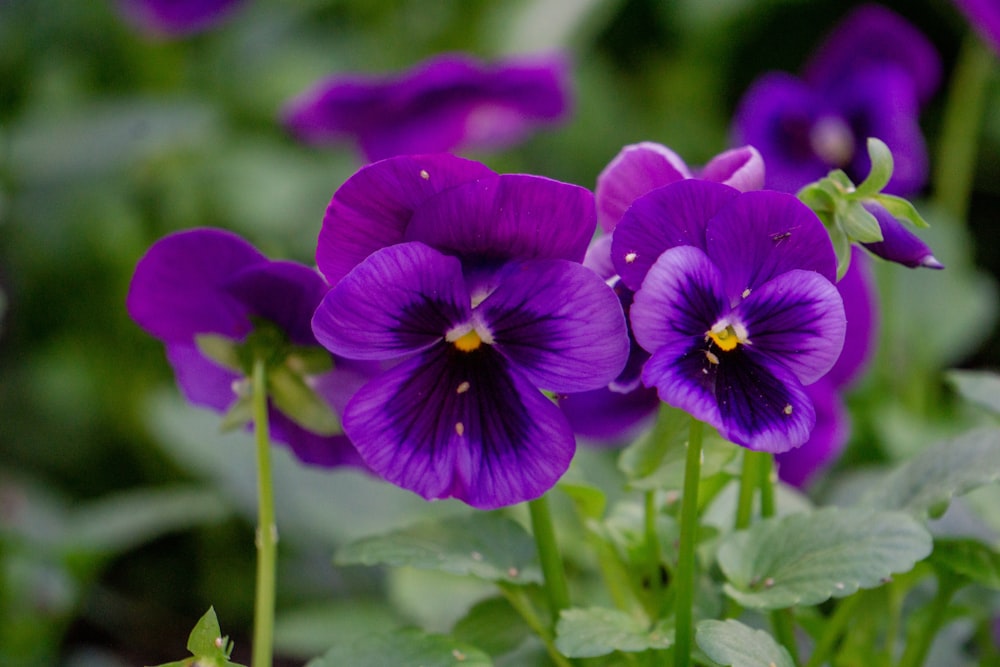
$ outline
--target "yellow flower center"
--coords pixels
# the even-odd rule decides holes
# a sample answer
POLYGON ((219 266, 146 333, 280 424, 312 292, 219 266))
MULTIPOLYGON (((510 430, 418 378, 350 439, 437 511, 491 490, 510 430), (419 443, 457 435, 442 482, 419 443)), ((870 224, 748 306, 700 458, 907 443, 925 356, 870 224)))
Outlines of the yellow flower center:
POLYGON ((727 352, 735 349, 740 342, 740 338, 734 330, 732 324, 725 328, 717 331, 713 330, 708 332, 708 336, 713 340, 720 349, 727 352))
POLYGON ((470 330, 470 331, 454 340, 453 343, 458 350, 465 352, 470 352, 479 348, 483 340, 475 330, 470 330))

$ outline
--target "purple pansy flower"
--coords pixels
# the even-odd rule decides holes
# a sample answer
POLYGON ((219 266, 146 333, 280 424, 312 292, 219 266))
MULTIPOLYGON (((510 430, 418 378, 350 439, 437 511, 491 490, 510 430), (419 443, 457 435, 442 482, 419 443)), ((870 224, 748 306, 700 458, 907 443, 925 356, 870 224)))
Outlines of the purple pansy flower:
POLYGON ((526 137, 536 125, 564 120, 570 107, 567 61, 559 56, 512 59, 486 64, 462 54, 445 54, 426 61, 411 70, 392 77, 335 76, 319 83, 290 102, 283 113, 283 122, 299 140, 313 144, 322 144, 353 137, 366 159, 373 161, 397 155, 453 151, 469 149, 494 149, 515 143, 526 137))
POLYGON ((804 388, 827 373, 841 353, 846 325, 843 304, 834 284, 836 261, 828 234, 817 217, 792 195, 772 191, 742 192, 724 185, 700 180, 683 180, 645 194, 628 209, 612 236, 612 260, 624 283, 636 292, 630 315, 636 340, 653 355, 642 370, 643 383, 657 387, 662 400, 717 428, 722 436, 749 449, 779 453, 800 445, 808 439, 815 423, 815 410, 804 388))
POLYGON ((886 191, 906 195, 925 185, 928 171, 927 151, 918 121, 919 108, 935 90, 940 78, 940 62, 932 44, 902 17, 883 7, 868 4, 853 11, 820 47, 806 67, 803 78, 776 72, 766 74, 751 86, 739 104, 734 121, 734 133, 738 142, 755 145, 767 163, 767 187, 791 193, 835 169, 842 169, 856 182, 860 182, 871 168, 865 144, 869 136, 883 140, 893 153, 895 169, 886 191))
MULTIPOLYGON (((338 415, 353 392, 374 370, 371 364, 333 358, 334 368, 314 375, 301 372, 310 355, 319 354, 324 366, 329 366, 329 355, 317 343, 310 326, 312 314, 329 287, 316 271, 295 262, 269 260, 248 242, 231 232, 213 229, 195 229, 172 234, 156 242, 138 262, 127 296, 127 311, 143 329, 166 344, 167 355, 184 396, 194 404, 230 414, 242 396, 248 374, 236 364, 225 364, 205 354, 205 341, 215 339, 237 354, 240 344, 250 344, 252 337, 271 336, 269 351, 281 350, 287 354, 272 360, 271 378, 309 391, 338 415)), ((271 438, 286 444, 301 461, 319 466, 363 465, 347 437, 318 433, 304 427, 270 401, 269 408, 271 438)), ((326 430, 338 430, 335 424, 326 430)))
POLYGON ((991 47, 1000 56, 1000 5, 994 0, 954 0, 955 3, 965 15, 971 25, 991 47))
POLYGON ((345 407, 344 427, 367 464, 384 479, 429 499, 454 497, 478 508, 494 508, 536 498, 550 488, 567 468, 575 450, 574 436, 562 412, 540 390, 576 393, 605 385, 621 372, 629 350, 625 321, 616 296, 598 276, 579 263, 597 223, 591 194, 585 189, 536 176, 494 174, 477 163, 446 155, 400 157, 368 165, 337 191, 327 213, 317 255, 318 264, 335 285, 318 308, 312 324, 318 340, 337 355, 395 364, 365 385, 345 407))
MULTIPOLYGON (((666 146, 652 142, 644 142, 624 147, 597 178, 596 196, 599 223, 606 233, 593 242, 583 262, 614 287, 627 318, 635 293, 618 278, 611 259, 611 232, 633 201, 650 191, 667 184, 699 175, 702 179, 724 183, 742 191, 762 188, 764 179, 764 165, 759 153, 751 147, 742 147, 726 151, 716 156, 701 170, 690 169, 680 156, 666 146)), ((660 403, 656 390, 641 384, 641 371, 650 354, 635 342, 630 326, 629 335, 631 345, 628 363, 620 375, 606 387, 586 392, 560 395, 559 403, 576 433, 595 442, 614 444, 625 441, 653 416, 660 403)))
POLYGON ((828 373, 815 383, 805 388, 816 410, 816 424, 808 441, 800 447, 775 456, 779 478, 787 483, 803 488, 841 454, 850 434, 849 416, 841 395, 864 371, 873 351, 878 323, 878 310, 874 291, 869 259, 855 247, 848 271, 836 286, 842 298, 847 322, 843 349, 837 361, 828 373))
POLYGON ((861 244, 866 249, 885 260, 895 262, 911 268, 921 267, 941 270, 945 266, 938 261, 929 247, 902 222, 898 220, 879 203, 872 201, 864 204, 865 209, 875 217, 879 225, 884 240, 878 242, 861 244))
POLYGON ((139 29, 148 34, 163 37, 177 37, 205 30, 226 19, 245 0, 118 0, 122 15, 139 29))

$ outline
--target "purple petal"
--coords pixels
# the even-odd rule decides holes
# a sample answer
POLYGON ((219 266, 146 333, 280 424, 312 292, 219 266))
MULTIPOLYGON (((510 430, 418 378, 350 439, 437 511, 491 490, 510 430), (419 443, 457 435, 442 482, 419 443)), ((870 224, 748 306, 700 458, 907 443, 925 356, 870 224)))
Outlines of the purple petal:
POLYGON ((647 272, 662 252, 672 247, 687 245, 705 249, 705 232, 707 221, 735 197, 739 195, 738 191, 727 186, 702 180, 688 179, 665 186, 648 193, 634 202, 615 229, 612 241, 612 261, 623 282, 631 289, 638 290, 647 272))
POLYGON ((992 48, 1000 56, 1000 6, 993 0, 954 0, 955 3, 966 16, 970 24, 992 48))
POLYGON ((844 307, 839 293, 834 285, 818 274, 810 271, 794 270, 782 274, 755 289, 737 307, 734 312, 741 320, 749 335, 748 345, 758 355, 765 356, 791 370, 802 384, 811 384, 827 373, 835 363, 842 350, 846 326, 844 307))
POLYGON ((905 224, 894 217, 882 206, 873 202, 863 205, 878 221, 883 237, 881 242, 862 244, 866 249, 883 259, 901 264, 910 268, 917 268, 922 267, 934 269, 940 269, 945 268, 934 256, 930 248, 917 236, 907 228, 905 224))
POLYGON ((816 417, 815 425, 809 439, 801 446, 779 454, 775 458, 779 478, 784 482, 800 488, 807 486, 817 475, 840 455, 849 436, 849 416, 841 398, 829 382, 824 379, 805 388, 815 409, 816 417))
POLYGON ((927 101, 936 90, 941 76, 941 63, 933 44, 917 29, 898 14, 880 5, 871 4, 857 7, 841 21, 817 50, 805 69, 804 79, 819 89, 839 86, 859 72, 888 66, 898 68, 908 79, 921 100, 927 101))
POLYGON ((709 360, 700 339, 685 338, 676 340, 657 349, 643 369, 642 380, 645 385, 656 388, 661 400, 716 428, 721 428, 722 424, 718 401, 715 394, 718 365, 709 360))
POLYGON ((244 0, 117 0, 121 13, 127 20, 139 29, 154 36, 171 37, 186 35, 205 30, 226 19, 244 0))
POLYGON ((225 285, 236 272, 268 261, 266 257, 236 234, 216 229, 196 229, 172 234, 157 241, 139 261, 132 279, 126 301, 128 313, 140 326, 152 335, 166 342, 191 342, 196 334, 215 333, 238 339, 250 331, 251 326, 248 307, 226 292, 225 285))
POLYGON ((840 356, 834 366, 823 379, 836 387, 844 387, 850 384, 864 369, 873 354, 877 338, 878 321, 879 311, 869 257, 857 247, 853 247, 850 267, 845 275, 836 285, 843 301, 847 323, 843 349, 840 356))
POLYGON ((583 265, 593 271, 604 280, 610 280, 617 277, 611 256, 612 244, 612 234, 604 234, 596 238, 589 246, 583 261, 583 265))
POLYGON ((836 280, 836 259, 829 235, 815 214, 791 194, 769 191, 756 191, 741 194, 721 209, 708 223, 706 233, 707 254, 725 277, 725 292, 733 304, 740 302, 746 289, 753 290, 782 273, 795 269, 815 271, 831 282, 836 280))
POLYGON ((596 227, 596 216, 592 192, 584 188, 538 176, 524 175, 500 175, 459 185, 427 200, 416 209, 406 232, 406 240, 420 241, 447 253, 498 259, 566 259, 578 262, 582 260, 596 227))
POLYGON ((363 462, 355 447, 346 436, 321 436, 305 429, 276 409, 271 407, 269 411, 270 429, 272 439, 287 446, 297 459, 307 464, 326 468, 349 466, 367 470, 367 466, 363 462))
POLYGON ((300 345, 316 345, 311 326, 313 314, 328 289, 327 284, 315 270, 300 264, 284 261, 272 261, 246 268, 234 275, 225 285, 226 291, 245 305, 249 312, 277 325, 288 337, 290 342, 300 345))
POLYGON ((167 358, 174 371, 177 384, 188 401, 196 405, 208 408, 220 413, 225 411, 238 399, 233 385, 243 377, 239 374, 219 365, 202 354, 194 343, 167 343, 166 348, 167 358))
POLYGON ((642 143, 625 146, 597 177, 596 192, 599 224, 607 232, 613 230, 624 213, 635 200, 654 189, 693 176, 686 164, 675 152, 663 145, 651 142, 642 143))
POLYGON ((521 140, 537 125, 562 119, 567 114, 570 104, 567 61, 559 56, 509 60, 487 65, 461 54, 447 54, 425 62, 412 70, 393 77, 371 78, 356 76, 334 77, 321 82, 292 101, 283 112, 283 122, 300 140, 311 143, 324 143, 344 137, 355 137, 369 161, 398 155, 450 151, 462 148, 497 148, 521 140))
POLYGON ((752 146, 742 146, 721 153, 713 158, 699 173, 699 178, 721 183, 727 185, 743 192, 762 189, 765 182, 765 163, 757 149, 752 146))
POLYGON ((331 284, 335 284, 355 266, 379 248, 403 242, 406 230, 415 209, 428 198, 446 189, 495 174, 482 164, 450 155, 443 154, 398 157, 371 164, 358 171, 337 190, 327 208, 319 235, 316 257, 317 266, 331 284))
POLYGON ((537 387, 558 392, 585 391, 605 386, 617 377, 625 365, 629 352, 629 341, 622 308, 614 291, 594 273, 581 265, 563 260, 518 263, 506 269, 497 288, 475 311, 491 332, 497 349, 537 387))
POLYGON ((626 442, 639 433, 655 413, 660 401, 655 389, 641 387, 626 393, 618 392, 606 387, 586 392, 566 394, 559 397, 559 406, 567 418, 574 432, 578 435, 601 444, 615 445, 626 442))
POLYGON ((630 310, 630 319, 635 338, 644 349, 654 353, 661 347, 703 338, 719 317, 728 311, 728 304, 722 291, 723 279, 719 270, 700 249, 690 246, 681 246, 664 251, 650 270, 640 290, 636 292, 630 310))
POLYGON ((468 320, 471 312, 470 301, 463 281, 460 262, 419 243, 405 243, 380 250, 359 265, 328 293, 317 309, 312 322, 317 341, 335 354, 349 358, 365 360, 387 359, 426 348, 442 340, 451 328, 468 320))
POLYGON ((386 480, 429 499, 455 497, 476 508, 491 509, 537 498, 551 488, 566 470, 575 450, 574 438, 564 416, 553 403, 530 384, 495 351, 486 346, 467 354, 444 344, 409 359, 363 387, 349 404, 344 419, 345 430, 370 468, 386 480))

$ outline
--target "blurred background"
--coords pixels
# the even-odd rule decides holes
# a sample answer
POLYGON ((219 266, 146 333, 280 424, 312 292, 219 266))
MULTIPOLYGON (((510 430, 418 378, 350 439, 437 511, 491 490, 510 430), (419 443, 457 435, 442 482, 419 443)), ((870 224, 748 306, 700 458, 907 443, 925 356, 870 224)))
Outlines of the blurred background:
MULTIPOLYGON (((694 166, 730 146, 730 120, 741 94, 765 70, 798 72, 812 48, 855 3, 842 0, 343 0, 245 0, 215 27, 171 40, 147 35, 124 20, 115 1, 4 0, 0 2, 0 571, 0 665, 153 665, 183 657, 188 631, 211 604, 245 662, 253 600, 255 484, 252 445, 244 434, 219 434, 217 417, 182 402, 160 344, 129 321, 123 302, 136 261, 154 241, 174 230, 210 225, 237 231, 271 257, 311 262, 322 215, 332 194, 363 162, 350 144, 318 149, 296 143, 276 121, 282 105, 322 77, 338 72, 385 73, 403 70, 436 53, 463 50, 484 59, 557 50, 570 53, 575 102, 571 119, 501 153, 467 153, 499 172, 531 172, 593 188, 597 175, 625 144, 646 140, 667 144, 694 166)), ((949 368, 999 368, 996 279, 1000 270, 1000 76, 993 76, 987 94, 968 221, 949 219, 929 203, 933 185, 916 202, 933 227, 922 233, 947 271, 879 270, 883 293, 883 343, 872 370, 850 397, 855 429, 841 471, 898 459, 937 435, 954 431, 963 413, 941 372, 949 368)), ((460 507, 428 503, 354 473, 307 470, 276 448, 278 515, 281 538, 278 644, 286 665, 300 664, 347 632, 414 621, 446 627, 452 611, 416 604, 435 582, 331 566, 331 553, 343 541, 460 507)), ((953 66, 969 26, 950 0, 900 0, 885 3, 913 23, 936 45, 944 65, 944 84, 920 117, 933 162, 953 66)))

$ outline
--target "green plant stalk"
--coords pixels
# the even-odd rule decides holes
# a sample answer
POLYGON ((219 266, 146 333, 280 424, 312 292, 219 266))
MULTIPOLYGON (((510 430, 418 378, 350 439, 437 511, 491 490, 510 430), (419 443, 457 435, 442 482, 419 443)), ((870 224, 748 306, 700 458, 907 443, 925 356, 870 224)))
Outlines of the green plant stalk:
POLYGON ((691 663, 691 650, 693 639, 693 602, 695 586, 695 550, 698 531, 698 489, 700 481, 702 450, 703 424, 696 419, 692 418, 687 446, 680 521, 680 536, 678 562, 676 573, 674 667, 688 667, 691 663))
POLYGON ((743 455, 742 470, 740 482, 737 508, 734 523, 734 530, 743 530, 750 526, 753 514, 753 504, 755 493, 760 486, 760 465, 761 458, 758 452, 744 450, 743 455))
POLYGON ((572 667, 571 661, 562 654, 555 646, 553 632, 539 616, 525 593, 523 588, 499 581, 498 586, 507 600, 525 621, 530 628, 536 633, 546 647, 548 653, 554 664, 558 667, 572 667))
POLYGON ((923 625, 914 632, 908 633, 908 641, 897 667, 919 667, 923 665, 934 639, 943 625, 947 614, 947 610, 953 595, 961 585, 956 577, 941 571, 938 576, 938 590, 930 604, 931 609, 923 625))
POLYGON ((562 560, 559 552, 553 523, 547 497, 543 496, 528 502, 532 528, 544 578, 544 585, 550 608, 553 625, 558 621, 560 612, 570 606, 570 597, 562 560))
POLYGON ((650 490, 645 493, 645 514, 644 518, 645 538, 650 567, 648 572, 651 603, 649 608, 656 612, 660 611, 663 588, 661 577, 662 560, 659 539, 656 526, 656 522, 658 510, 656 500, 656 491, 650 490))
POLYGON ((273 640, 276 581, 277 529, 275 519, 267 402, 267 374, 265 361, 259 358, 254 361, 252 381, 253 416, 256 445, 258 484, 258 524, 256 533, 257 563, 252 656, 252 667, 270 667, 273 659, 273 640))
POLYGON ((852 619, 864 593, 859 592, 846 598, 839 602, 834 612, 826 622, 822 634, 817 641, 809 660, 805 663, 805 667, 819 667, 828 662, 831 653, 852 619))
POLYGON ((967 213, 978 146, 978 138, 985 108, 987 87, 995 62, 993 54, 974 32, 970 31, 963 41, 953 73, 951 86, 948 93, 933 175, 935 201, 945 211, 959 221, 965 220, 967 213))

